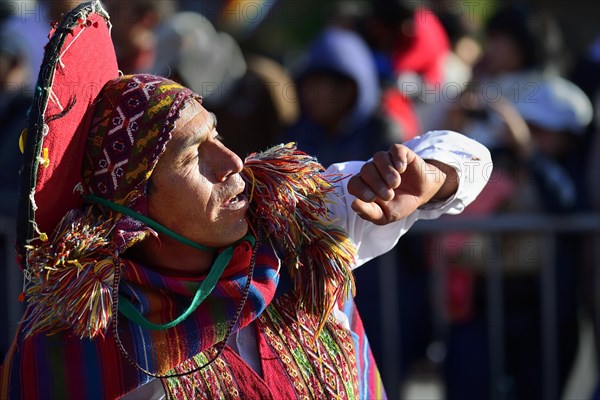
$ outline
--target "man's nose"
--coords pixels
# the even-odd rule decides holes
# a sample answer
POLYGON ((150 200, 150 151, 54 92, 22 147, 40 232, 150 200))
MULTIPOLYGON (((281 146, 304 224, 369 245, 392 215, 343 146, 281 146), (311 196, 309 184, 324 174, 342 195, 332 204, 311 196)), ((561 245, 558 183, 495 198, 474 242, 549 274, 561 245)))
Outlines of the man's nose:
POLYGON ((220 165, 217 169, 215 178, 220 182, 224 181, 230 176, 239 173, 243 168, 243 162, 239 156, 224 145, 219 142, 217 145, 220 158, 218 164, 220 165))

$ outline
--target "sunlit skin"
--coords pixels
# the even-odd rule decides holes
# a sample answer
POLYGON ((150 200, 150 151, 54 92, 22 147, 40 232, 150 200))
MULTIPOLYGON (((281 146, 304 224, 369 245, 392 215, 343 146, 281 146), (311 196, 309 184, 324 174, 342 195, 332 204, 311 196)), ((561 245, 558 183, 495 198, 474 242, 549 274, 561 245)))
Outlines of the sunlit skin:
MULTIPOLYGON (((246 234, 248 227, 245 217, 248 206, 247 199, 241 194, 245 186, 240 174, 243 166, 242 160, 222 143, 216 129, 216 118, 197 102, 193 101, 182 110, 171 139, 152 174, 148 200, 148 216, 159 223, 196 243, 216 248, 224 247, 240 239, 246 234)), ((209 252, 199 250, 183 244, 163 234, 159 234, 160 241, 150 237, 142 242, 140 251, 135 251, 146 263, 158 268, 187 272, 205 272, 212 263, 214 255, 209 252)))
MULTIPOLYGON (((245 217, 249 203, 242 193, 244 186, 240 173, 243 167, 242 160, 221 142, 216 129, 216 118, 195 100, 182 110, 171 138, 152 175, 148 198, 148 216, 161 224, 196 243, 217 248, 228 246, 243 237, 249 229, 245 217)), ((405 217, 430 200, 443 200, 456 192, 458 182, 455 170, 447 165, 434 161, 426 162, 404 145, 392 145, 389 150, 376 153, 371 161, 366 163, 358 174, 349 180, 348 192, 357 197, 351 207, 363 218, 379 225, 387 224, 405 217)), ((150 236, 130 251, 133 258, 151 267, 183 275, 196 275, 204 273, 210 268, 214 260, 214 253, 196 249, 159 233, 159 239, 150 236)))
POLYGON ((431 201, 443 201, 455 194, 458 188, 458 174, 454 168, 435 160, 424 160, 406 146, 394 143, 388 150, 375 153, 372 160, 364 164, 360 172, 349 180, 348 187, 348 192, 358 198, 352 204, 352 208, 362 218, 378 225, 383 225, 403 219, 412 213, 419 207, 431 201))

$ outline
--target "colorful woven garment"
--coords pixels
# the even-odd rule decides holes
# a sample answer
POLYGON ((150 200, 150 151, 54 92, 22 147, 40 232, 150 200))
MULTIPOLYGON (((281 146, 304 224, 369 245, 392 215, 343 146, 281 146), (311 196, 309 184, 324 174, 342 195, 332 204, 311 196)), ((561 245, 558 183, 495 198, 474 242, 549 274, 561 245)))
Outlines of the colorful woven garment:
MULTIPOLYGON (((332 192, 339 177, 323 177, 321 165, 313 158, 299 151, 291 144, 248 156, 243 173, 248 183, 252 215, 251 225, 261 227, 283 252, 284 264, 288 267, 298 294, 298 305, 319 316, 322 326, 337 300, 353 293, 354 283, 350 267, 354 260, 354 248, 345 233, 328 225, 326 196, 332 192)), ((85 213, 68 213, 48 243, 29 247, 27 259, 32 278, 27 293, 33 309, 26 322, 28 335, 42 332, 53 333, 69 327, 80 336, 92 338, 106 329, 111 318, 112 304, 110 285, 119 262, 118 255, 154 231, 140 220, 99 206, 103 218, 89 205, 85 213)), ((201 98, 175 82, 151 75, 133 75, 111 80, 103 89, 95 107, 83 164, 83 193, 96 195, 142 215, 146 214, 148 180, 170 138, 180 111, 187 100, 194 99, 200 103, 201 98)))
MULTIPOLYGON (((256 321, 257 350, 262 372, 261 377, 229 347, 217 360, 206 368, 185 377, 163 379, 163 385, 167 390, 168 398, 219 399, 330 399, 385 399, 386 395, 353 300, 349 299, 341 307, 349 318, 350 330, 343 327, 330 316, 321 331, 317 334, 319 323, 318 318, 297 307, 295 299, 289 293, 278 297, 256 321)), ((216 354, 214 349, 208 349, 176 368, 188 370, 198 365, 203 365, 216 354)))
MULTIPOLYGON (((28 337, 21 331, 6 357, 0 376, 0 398, 36 399, 41 398, 66 399, 110 399, 117 398, 147 382, 152 378, 133 365, 119 349, 113 330, 93 339, 81 339, 66 330, 53 335, 37 334, 28 337)), ((225 277, 221 279, 208 297, 188 319, 173 328, 165 330, 148 330, 124 318, 119 318, 119 337, 127 353, 144 369, 164 373, 204 350, 223 340, 228 326, 239 304, 247 278, 247 269, 253 257, 253 250, 248 242, 242 242, 236 248, 225 277)), ((168 277, 137 264, 126 261, 120 291, 153 322, 162 322, 170 320, 189 304, 190 300, 201 281, 168 277)), ((237 330, 254 320, 272 300, 277 283, 278 262, 270 245, 263 245, 256 250, 254 271, 247 301, 239 321, 233 329, 237 330)))
MULTIPOLYGON (((93 340, 85 345, 99 349, 99 354, 117 353, 112 362, 132 361, 131 365, 120 368, 125 372, 137 364, 138 370, 113 383, 101 382, 112 393, 124 393, 149 379, 144 370, 157 374, 164 374, 184 361, 224 340, 228 331, 234 331, 253 321, 270 302, 277 286, 277 260, 271 247, 263 249, 250 282, 247 304, 241 309, 239 321, 233 321, 236 307, 240 307, 252 250, 249 242, 242 242, 235 247, 235 257, 209 297, 180 324, 165 330, 149 329, 120 317, 121 346, 115 333, 107 330, 114 317, 114 298, 112 286, 120 274, 119 296, 152 324, 161 324, 174 320, 184 312, 200 283, 170 278, 123 260, 119 254, 154 231, 143 222, 99 205, 88 205, 81 211, 74 211, 67 214, 48 242, 28 248, 27 259, 32 278, 27 290, 29 306, 20 335, 22 349, 38 346, 42 348, 61 336, 68 343, 72 335, 93 340), (246 260, 240 262, 239 252, 246 253, 246 260)), ((334 186, 321 176, 322 168, 315 160, 289 146, 281 146, 269 152, 254 155, 247 160, 246 173, 251 175, 249 187, 255 225, 266 229, 270 241, 285 249, 286 264, 296 281, 296 306, 320 317, 316 332, 320 331, 335 301, 354 287, 349 267, 353 259, 353 248, 342 232, 326 228, 326 195, 334 186), (296 205, 270 214, 265 212, 269 205, 284 199, 296 205), (285 222, 295 224, 295 233, 285 237, 280 234, 285 222), (297 258, 304 246, 313 247, 307 258, 297 258), (304 286, 316 288, 316 297, 309 291, 299 292, 304 286), (347 283, 339 285, 341 271, 347 283), (302 296, 315 300, 311 302, 302 301, 302 296), (338 251, 341 257, 330 256, 338 251)), ((82 192, 92 194, 124 206, 142 215, 146 214, 147 184, 151 173, 171 136, 180 110, 188 99, 201 100, 189 90, 171 81, 151 75, 122 76, 107 83, 96 104, 84 159, 82 192)), ((9 370, 20 370, 25 378, 45 363, 34 357, 23 365, 13 364, 9 370)), ((72 346, 66 346, 72 359, 88 359, 87 363, 102 362, 78 353, 72 346)), ((78 376, 82 366, 65 360, 69 375, 78 376)), ((65 359, 58 352, 51 360, 65 359)), ((15 362, 20 358, 18 353, 12 353, 15 362)), ((15 375, 3 377, 12 381, 15 375)))
MULTIPOLYGON (((27 279, 24 294, 29 304, 17 336, 0 371, 1 398, 117 398, 165 372, 179 383, 186 379, 171 374, 196 373, 185 368, 185 364, 206 350, 219 367, 220 353, 232 354, 224 344, 229 334, 256 320, 273 299, 279 276, 279 260, 273 248, 280 250, 294 285, 283 314, 269 313, 269 317, 287 316, 272 326, 273 335, 285 328, 295 335, 299 329, 312 332, 297 346, 286 344, 294 352, 317 350, 337 372, 324 373, 319 358, 311 358, 312 368, 318 368, 322 386, 315 394, 335 396, 341 383, 348 398, 356 397, 357 387, 354 373, 360 364, 355 361, 349 333, 326 325, 334 304, 353 292, 354 284, 350 268, 356 251, 345 233, 328 225, 327 199, 339 177, 326 177, 316 160, 296 150, 293 145, 281 146, 247 158, 243 174, 249 190, 252 234, 224 249, 209 249, 199 244, 175 239, 215 254, 215 261, 207 275, 194 279, 177 277, 128 261, 126 250, 149 235, 175 234, 147 217, 148 181, 171 136, 183 107, 190 101, 202 102, 199 96, 171 80, 151 75, 116 76, 116 63, 107 35, 111 24, 97 1, 79 6, 65 17, 52 36, 40 75, 40 91, 36 94, 31 138, 26 140, 25 196, 20 198, 26 212, 20 217, 19 252, 27 279), (79 56, 93 62, 90 46, 102 42, 107 68, 87 95, 62 91, 75 70, 86 76, 95 74, 77 61, 79 56), (254 232, 266 233, 269 244, 262 244, 254 232), (332 346, 321 349, 317 337, 332 346), (347 358, 342 364, 337 356, 347 358), (95 88, 102 81, 102 90, 95 88)), ((272 348, 272 359, 289 360, 284 350, 272 348)), ((282 364, 272 369, 275 374, 296 373, 282 364)), ((191 399, 194 388, 180 394, 191 399)))
MULTIPOLYGON (((269 245, 254 255, 252 242, 243 241, 236 245, 226 270, 206 300, 184 321, 171 329, 159 330, 146 329, 122 317, 119 325, 119 337, 108 329, 113 317, 113 282, 120 273, 119 296, 151 322, 158 324, 173 320, 185 310, 204 279, 178 279, 145 268, 122 258, 119 254, 153 231, 141 221, 96 205, 87 205, 83 211, 74 210, 67 214, 46 244, 28 247, 27 258, 31 280, 27 290, 29 304, 18 339, 19 345, 12 348, 3 371, 3 388, 20 388, 22 397, 35 397, 52 389, 57 397, 91 398, 103 392, 108 398, 121 395, 151 379, 142 370, 164 373, 202 351, 225 339, 227 330, 237 330, 254 320, 272 299, 277 285, 278 261, 269 245), (29 378, 57 368, 66 375, 64 379, 37 379, 34 386, 29 378), (237 321, 232 321, 241 302, 246 284, 248 297, 237 321), (51 356, 36 349, 55 348, 51 356), (253 262, 255 266, 249 282, 248 269, 253 262), (141 369, 136 369, 130 361, 136 362, 141 369)), ((193 92, 167 79, 149 75, 122 76, 106 84, 96 105, 84 161, 82 190, 124 205, 142 215, 146 213, 147 182, 174 129, 179 112, 188 99, 202 100, 193 92)))

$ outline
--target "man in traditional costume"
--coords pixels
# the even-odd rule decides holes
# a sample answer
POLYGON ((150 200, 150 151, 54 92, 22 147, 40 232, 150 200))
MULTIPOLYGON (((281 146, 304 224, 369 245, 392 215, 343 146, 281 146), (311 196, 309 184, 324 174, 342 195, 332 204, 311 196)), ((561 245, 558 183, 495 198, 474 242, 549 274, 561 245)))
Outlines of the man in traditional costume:
POLYGON ((29 306, 0 372, 1 398, 146 398, 294 399, 299 398, 385 398, 385 394, 353 299, 352 269, 390 249, 416 220, 460 212, 483 188, 491 163, 487 149, 459 134, 438 130, 374 155, 372 161, 337 164, 324 171, 316 160, 287 143, 241 160, 219 140, 215 117, 201 106, 201 97, 173 81, 153 75, 119 75, 109 34, 109 18, 97 1, 78 6, 53 30, 40 75, 29 128, 22 138, 25 153, 17 250, 26 277, 23 294, 29 306))

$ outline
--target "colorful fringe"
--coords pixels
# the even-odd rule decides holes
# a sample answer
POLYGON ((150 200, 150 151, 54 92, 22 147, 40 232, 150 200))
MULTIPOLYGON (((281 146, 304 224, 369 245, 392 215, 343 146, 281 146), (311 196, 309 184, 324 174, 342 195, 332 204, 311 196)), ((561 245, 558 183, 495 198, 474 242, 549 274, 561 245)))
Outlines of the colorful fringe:
MULTIPOLYGON (((227 268, 228 276, 220 279, 212 293, 189 318, 173 328, 165 330, 144 329, 125 318, 120 318, 118 327, 120 340, 129 355, 122 352, 116 342, 115 331, 109 328, 103 336, 98 335, 92 340, 81 340, 66 329, 54 335, 38 334, 26 337, 22 326, 0 369, 0 399, 117 399, 153 379, 131 363, 131 357, 144 369, 163 374, 179 366, 186 371, 184 361, 224 340, 225 333, 240 304, 248 277, 248 267, 254 258, 255 266, 248 296, 235 331, 250 324, 272 303, 278 281, 279 262, 271 245, 266 243, 255 248, 247 241, 242 241, 235 247, 233 256, 227 268)), ((140 264, 122 258, 119 294, 127 298, 154 323, 164 323, 181 314, 189 305, 192 298, 204 279, 200 276, 184 279, 159 272, 140 264)), ((29 316, 33 307, 28 305, 25 320, 29 316)), ((235 399, 248 399, 245 395, 235 399)))
MULTIPOLYGON (((345 232, 331 226, 327 208, 327 196, 335 193, 335 185, 343 178, 338 175, 325 176, 323 167, 314 158, 296 149, 294 143, 274 147, 264 152, 251 154, 246 160, 242 175, 248 185, 251 223, 262 226, 268 238, 281 253, 293 281, 299 304, 312 314, 319 316, 319 332, 338 299, 354 295, 354 280, 351 268, 354 262, 356 250, 345 232)), ((119 262, 111 236, 117 220, 94 215, 89 206, 86 212, 71 211, 63 219, 50 240, 35 246, 27 246, 28 278, 30 282, 26 291, 32 311, 25 323, 25 332, 30 335, 42 332, 52 334, 70 327, 78 336, 90 338, 104 334, 112 316, 112 285, 116 263, 119 262)))
POLYGON ((250 200, 250 213, 251 223, 262 226, 267 236, 283 254, 284 263, 288 267, 300 305, 319 318, 318 332, 320 332, 336 301, 354 295, 355 287, 351 267, 355 261, 356 250, 346 233, 332 226, 327 211, 327 196, 334 193, 336 184, 343 178, 338 175, 325 176, 323 167, 316 159, 296 149, 295 142, 276 146, 261 153, 254 153, 246 158, 242 175, 247 184, 247 190, 250 200))
POLYGON ((29 284, 26 291, 31 309, 29 316, 24 322, 27 336, 42 332, 50 334, 69 328, 81 338, 92 338, 98 334, 103 335, 110 322, 112 315, 112 287, 117 257, 111 249, 110 235, 115 224, 113 219, 94 216, 89 206, 85 213, 74 210, 69 212, 62 220, 50 240, 35 246, 26 246, 29 284))

